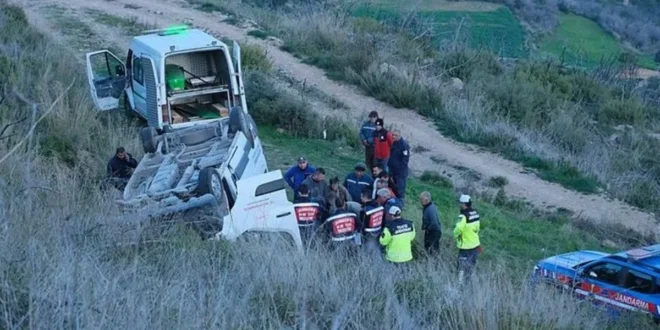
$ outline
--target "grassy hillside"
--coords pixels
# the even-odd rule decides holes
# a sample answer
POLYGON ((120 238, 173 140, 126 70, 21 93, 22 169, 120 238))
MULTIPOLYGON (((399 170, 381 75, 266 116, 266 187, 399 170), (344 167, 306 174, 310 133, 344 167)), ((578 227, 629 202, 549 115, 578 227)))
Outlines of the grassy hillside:
POLYGON ((408 19, 411 12, 417 22, 408 24, 426 24, 435 34, 434 38, 437 45, 456 39, 456 28, 461 27, 460 39, 466 39, 473 48, 487 48, 501 56, 518 58, 528 56, 524 46, 525 38, 524 31, 511 11, 506 7, 483 3, 474 2, 462 3, 424 1, 419 4, 408 4, 392 1, 372 1, 358 6, 352 13, 357 17, 370 17, 380 21, 401 22, 408 19))
MULTIPOLYGON (((571 14, 561 14, 558 26, 547 39, 543 41, 540 48, 542 52, 551 54, 557 58, 564 56, 563 60, 570 65, 592 68, 596 67, 603 61, 608 61, 613 59, 617 59, 624 49, 616 39, 595 22, 587 18, 571 14)), ((657 65, 651 56, 645 55, 641 55, 637 61, 638 65, 645 68, 656 69, 657 65)))
MULTIPOLYGON (((643 319, 613 323, 602 321, 604 314, 559 292, 528 287, 526 279, 532 259, 576 248, 597 247, 596 238, 564 222, 541 222, 481 201, 477 204, 484 215, 484 242, 486 250, 476 284, 462 288, 461 295, 451 289, 455 282, 454 263, 455 251, 445 233, 442 257, 437 260, 419 260, 407 269, 394 269, 368 254, 350 258, 317 250, 302 256, 275 242, 242 242, 231 244, 200 241, 196 235, 170 222, 158 227, 140 222, 138 217, 119 214, 110 193, 98 190, 98 181, 103 175, 105 162, 116 146, 123 145, 141 159, 136 127, 111 114, 100 115, 93 111, 81 68, 67 48, 55 44, 29 26, 21 9, 0 2, 0 63, 2 91, 10 91, 0 105, 0 127, 10 127, 0 141, 0 248, 3 252, 0 261, 0 323, 2 328, 95 329, 193 329, 370 328, 379 323, 389 328, 506 329, 624 329, 644 327, 643 319), (38 104, 38 115, 46 118, 37 125, 33 141, 29 143, 29 126, 19 120, 32 109, 21 101, 21 96, 38 104)), ((344 173, 359 155, 344 143, 313 140, 276 133, 269 123, 259 123, 272 169, 280 167, 304 151, 316 165, 326 161, 333 173, 344 173)), ((256 78, 268 83, 268 73, 250 74, 249 94, 255 118, 267 118, 269 111, 299 111, 307 105, 296 95, 281 94, 276 100, 256 91, 278 90, 275 85, 255 85, 256 78)), ((411 207, 406 215, 418 221, 420 208, 414 205, 414 195, 424 188, 432 191, 441 208, 445 230, 451 227, 451 215, 455 210, 455 193, 440 180, 432 183, 412 182, 410 187, 411 207)), ((268 68, 257 50, 246 64, 253 68, 268 68)), ((301 136, 305 133, 291 131, 299 126, 290 126, 287 133, 301 136)), ((338 134, 330 136, 338 141, 350 138, 338 134)), ((301 120, 314 120, 315 116, 300 116, 301 120)))

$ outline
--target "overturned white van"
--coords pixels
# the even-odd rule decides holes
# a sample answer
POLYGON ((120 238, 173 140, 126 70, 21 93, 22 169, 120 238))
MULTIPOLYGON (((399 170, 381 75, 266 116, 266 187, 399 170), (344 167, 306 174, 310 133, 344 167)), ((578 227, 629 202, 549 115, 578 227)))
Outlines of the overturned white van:
POLYGON ((143 119, 148 125, 141 130, 141 139, 145 154, 124 189, 120 204, 151 216, 178 213, 201 208, 213 210, 215 215, 201 227, 206 235, 233 240, 247 234, 271 233, 284 234, 300 249, 302 245, 293 206, 287 199, 284 181, 280 170, 269 172, 255 122, 248 112, 241 73, 240 46, 234 41, 231 54, 227 45, 201 30, 180 26, 167 29, 148 31, 132 39, 125 63, 107 49, 87 54, 87 71, 91 94, 100 112, 117 109, 123 96, 125 111, 143 119))

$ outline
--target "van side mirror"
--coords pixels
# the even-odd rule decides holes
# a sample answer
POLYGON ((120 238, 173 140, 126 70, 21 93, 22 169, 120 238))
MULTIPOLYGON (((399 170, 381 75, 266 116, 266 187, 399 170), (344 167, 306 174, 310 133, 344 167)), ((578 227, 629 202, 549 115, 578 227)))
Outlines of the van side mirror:
POLYGON ((119 76, 125 76, 125 72, 123 66, 121 65, 116 65, 115 67, 115 71, 118 77, 119 76))

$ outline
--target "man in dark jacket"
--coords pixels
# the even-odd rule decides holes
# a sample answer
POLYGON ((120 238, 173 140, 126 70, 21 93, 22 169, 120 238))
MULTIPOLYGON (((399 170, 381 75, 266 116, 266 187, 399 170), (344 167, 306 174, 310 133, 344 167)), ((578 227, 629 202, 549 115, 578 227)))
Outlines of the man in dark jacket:
POLYGON ((439 213, 435 205, 432 201, 430 192, 424 191, 419 195, 420 202, 423 207, 422 228, 424 232, 424 247, 427 253, 434 256, 439 253, 439 245, 442 234, 439 213))
POLYGON ((410 149, 408 144, 401 136, 400 131, 394 130, 392 134, 393 140, 390 157, 388 162, 389 172, 391 175, 395 185, 397 188, 397 194, 398 198, 405 202, 405 195, 406 183, 409 172, 408 166, 410 154, 410 149))
POLYGON ((375 123, 378 118, 378 113, 375 111, 371 111, 367 120, 361 126, 359 134, 361 142, 365 148, 365 162, 369 169, 372 167, 374 162, 374 142, 373 138, 376 127, 375 123))
POLYGON ((309 189, 311 199, 320 204, 325 205, 327 201, 326 199, 330 192, 329 186, 325 180, 325 172, 324 168, 317 168, 313 174, 303 181, 303 184, 307 185, 309 189))
POLYGON ((134 159, 132 155, 126 152, 125 148, 120 147, 116 149, 115 156, 108 161, 107 168, 107 176, 115 187, 120 190, 123 190, 131 177, 138 164, 137 160, 134 159))
POLYGON ((373 182, 373 180, 370 176, 366 174, 366 165, 363 163, 357 163, 355 167, 355 171, 348 174, 345 179, 343 185, 348 191, 353 201, 359 201, 362 191, 365 187, 369 187, 373 182))
POLYGON ((290 168, 284 175, 284 179, 289 185, 293 191, 294 195, 292 196, 298 196, 298 190, 303 181, 308 177, 314 173, 316 169, 308 163, 305 157, 299 157, 298 160, 297 165, 290 168))

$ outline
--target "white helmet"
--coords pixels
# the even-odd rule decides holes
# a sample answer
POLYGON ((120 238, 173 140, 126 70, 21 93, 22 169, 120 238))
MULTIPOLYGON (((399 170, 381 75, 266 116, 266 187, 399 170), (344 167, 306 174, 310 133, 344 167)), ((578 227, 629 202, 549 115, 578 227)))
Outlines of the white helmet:
POLYGON ((464 194, 460 196, 459 201, 461 203, 467 203, 471 202, 471 197, 468 195, 464 194))

